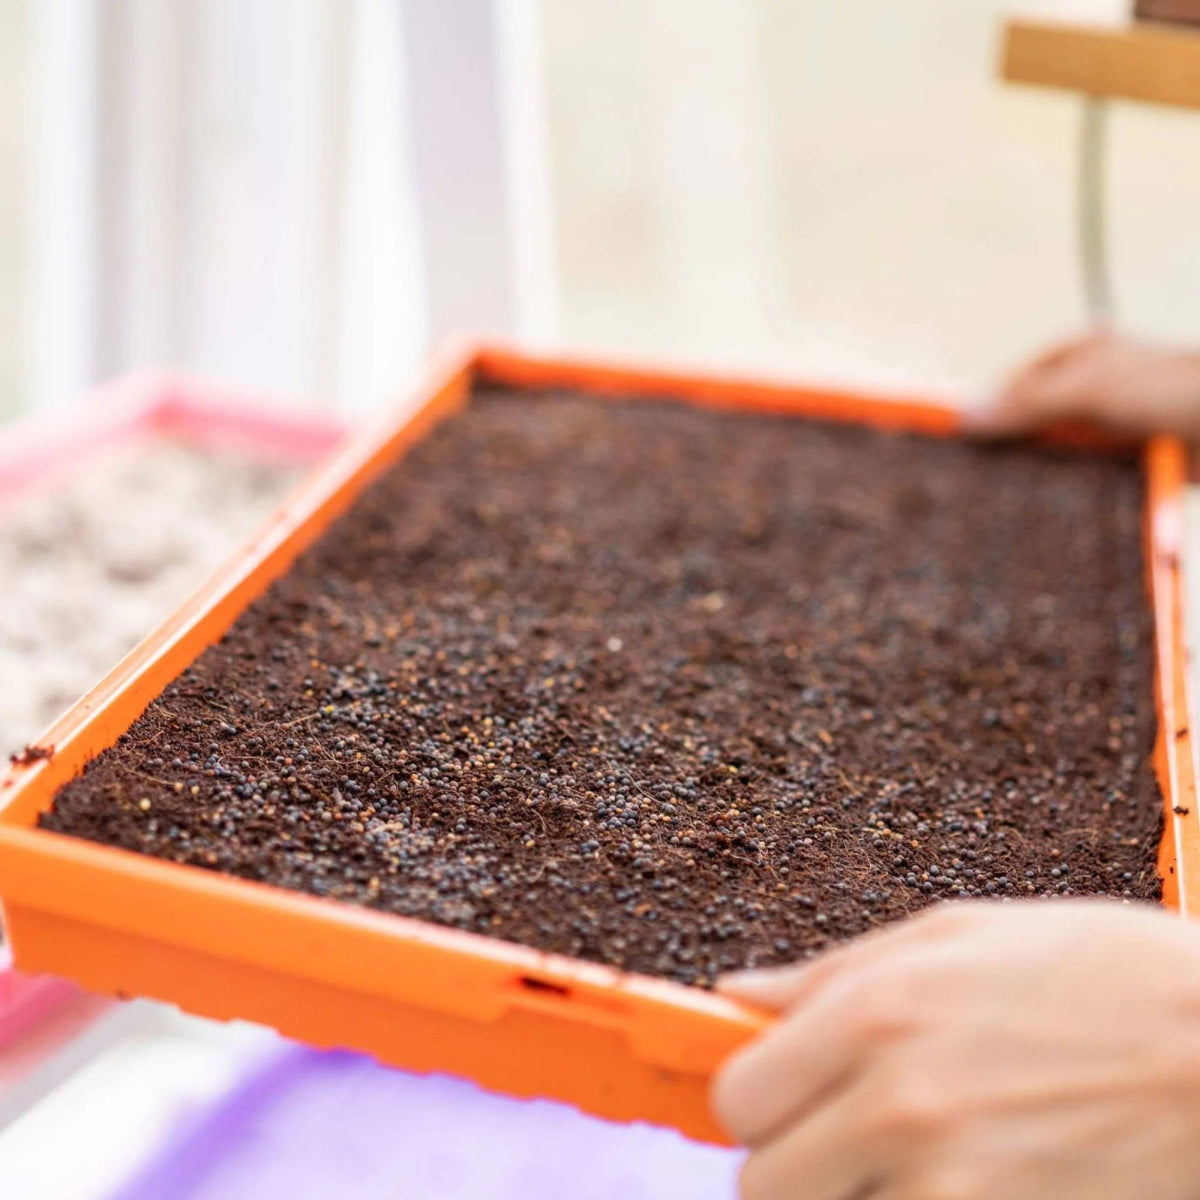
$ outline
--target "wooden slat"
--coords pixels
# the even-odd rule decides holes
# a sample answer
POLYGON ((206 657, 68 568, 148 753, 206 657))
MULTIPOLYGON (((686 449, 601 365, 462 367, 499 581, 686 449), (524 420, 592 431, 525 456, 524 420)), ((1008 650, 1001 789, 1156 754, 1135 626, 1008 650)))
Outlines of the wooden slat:
POLYGON ((1015 18, 1006 24, 1002 74, 1005 81, 1055 87, 1100 97, 1123 98, 1185 108, 1200 108, 1200 32, 1190 29, 1145 24, 1108 28, 1049 23, 1015 18))

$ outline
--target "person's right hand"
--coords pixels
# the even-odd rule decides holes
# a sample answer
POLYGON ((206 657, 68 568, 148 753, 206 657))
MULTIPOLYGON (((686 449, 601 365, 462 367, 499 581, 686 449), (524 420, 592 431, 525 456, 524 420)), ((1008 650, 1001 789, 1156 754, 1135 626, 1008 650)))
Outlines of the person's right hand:
POLYGON ((1023 367, 988 401, 965 412, 966 428, 984 436, 1006 436, 1062 419, 1087 418, 1117 430, 1135 433, 1173 432, 1185 435, 1200 435, 1200 351, 1158 347, 1112 333, 1097 333, 1054 347, 1023 367))
POLYGON ((1200 934, 1194 925, 1149 906, 1090 900, 947 904, 840 947, 809 963, 725 977, 716 985, 725 995, 780 1014, 778 1024, 726 1062, 713 1084, 714 1111, 730 1134, 750 1148, 741 1179, 741 1200, 1195 1200, 1200 1196, 1200 934))

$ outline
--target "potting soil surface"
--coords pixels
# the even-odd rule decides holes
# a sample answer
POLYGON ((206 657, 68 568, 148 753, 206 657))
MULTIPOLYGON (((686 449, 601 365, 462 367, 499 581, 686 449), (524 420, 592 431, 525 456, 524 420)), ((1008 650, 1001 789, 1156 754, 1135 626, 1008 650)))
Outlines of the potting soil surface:
POLYGON ((944 898, 1103 894, 1149 901, 1159 896, 1160 797, 1149 761, 1154 733, 1152 634, 1141 547, 1143 488, 1136 461, 1024 446, 978 445, 803 420, 702 411, 683 405, 487 391, 439 428, 382 479, 154 703, 123 738, 62 790, 41 825, 128 849, 686 982, 706 982, 723 970, 800 958, 944 898))

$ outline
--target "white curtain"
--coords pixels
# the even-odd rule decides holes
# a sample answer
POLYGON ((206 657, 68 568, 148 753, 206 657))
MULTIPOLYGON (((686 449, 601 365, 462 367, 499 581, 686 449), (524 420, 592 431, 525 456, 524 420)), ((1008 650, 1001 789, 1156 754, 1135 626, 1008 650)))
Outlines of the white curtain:
POLYGON ((35 148, 37 188, 33 219, 31 396, 38 406, 66 403, 96 381, 136 367, 168 364, 250 386, 354 408, 369 405, 404 386, 431 345, 457 329, 547 335, 553 316, 547 201, 536 181, 547 178, 539 129, 540 81, 533 0, 37 0, 34 38, 41 126, 35 148))

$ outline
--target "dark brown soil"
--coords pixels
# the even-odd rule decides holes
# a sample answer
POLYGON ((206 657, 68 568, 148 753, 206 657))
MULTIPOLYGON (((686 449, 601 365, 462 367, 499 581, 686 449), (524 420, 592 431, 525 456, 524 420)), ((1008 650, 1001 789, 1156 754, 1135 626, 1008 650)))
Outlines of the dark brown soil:
POLYGON ((17 765, 31 765, 39 761, 52 758, 54 752, 52 747, 37 745, 27 745, 22 749, 9 755, 10 762, 17 765))
POLYGON ((794 959, 948 897, 1094 894, 1155 899, 1161 800, 1147 760, 1153 739, 1152 628, 1143 589, 1140 476, 1135 463, 1017 446, 968 445, 802 421, 708 413, 668 404, 485 393, 388 475, 141 718, 125 738, 62 790, 42 825, 146 853, 688 982, 710 980, 718 970, 794 959))

